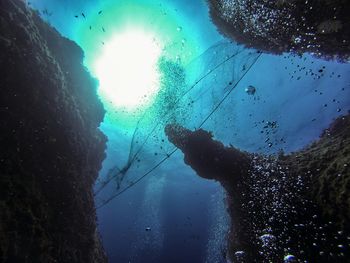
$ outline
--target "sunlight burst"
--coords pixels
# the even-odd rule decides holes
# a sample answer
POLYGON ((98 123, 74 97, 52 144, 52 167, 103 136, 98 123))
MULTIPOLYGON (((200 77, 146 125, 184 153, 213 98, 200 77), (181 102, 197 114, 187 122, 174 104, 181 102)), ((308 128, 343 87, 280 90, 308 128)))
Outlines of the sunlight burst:
POLYGON ((161 54, 161 46, 156 42, 155 37, 151 34, 141 30, 128 30, 117 34, 109 41, 105 45, 101 55, 97 60, 95 64, 95 73, 100 82, 99 93, 104 99, 111 102, 114 106, 128 109, 132 109, 149 104, 159 89, 159 81, 160 75, 158 71, 158 61, 161 54))

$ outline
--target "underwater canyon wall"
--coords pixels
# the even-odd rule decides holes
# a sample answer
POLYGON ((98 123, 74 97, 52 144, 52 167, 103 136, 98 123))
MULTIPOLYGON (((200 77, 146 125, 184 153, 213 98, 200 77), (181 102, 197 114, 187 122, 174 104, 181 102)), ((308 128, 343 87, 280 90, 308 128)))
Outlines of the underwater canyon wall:
POLYGON ((348 244, 350 231, 348 222, 350 218, 350 115, 336 119, 329 129, 325 130, 319 140, 302 150, 286 155, 281 153, 277 156, 270 156, 245 152, 233 147, 225 147, 221 142, 214 140, 212 134, 202 129, 191 131, 176 124, 167 125, 165 131, 170 141, 184 153, 184 161, 196 171, 199 176, 219 181, 227 192, 227 202, 228 211, 231 216, 231 227, 227 255, 234 262, 349 262, 349 249, 348 244))
POLYGON ((41 20, 37 13, 29 9, 22 0, 1 0, 0 6, 0 174, 0 262, 107 262, 107 258, 103 249, 96 226, 96 216, 94 205, 93 186, 105 155, 106 138, 97 128, 104 117, 104 109, 96 94, 96 82, 83 66, 83 52, 76 44, 60 35, 57 31, 41 20))

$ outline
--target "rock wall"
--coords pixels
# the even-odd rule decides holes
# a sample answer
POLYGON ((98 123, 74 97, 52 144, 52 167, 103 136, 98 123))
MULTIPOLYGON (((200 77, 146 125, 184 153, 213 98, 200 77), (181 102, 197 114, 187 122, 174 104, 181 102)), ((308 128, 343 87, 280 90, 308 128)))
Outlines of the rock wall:
POLYGON ((315 0, 225 0, 208 0, 212 20, 216 25, 222 34, 245 46, 255 48, 269 53, 280 54, 284 52, 292 52, 297 54, 301 54, 306 52, 314 54, 317 57, 342 61, 348 61, 350 58, 350 21, 348 17, 350 10, 350 2, 346 0, 325 0, 323 1, 315 0))
POLYGON ((83 52, 75 43, 63 37, 54 29, 41 20, 37 13, 27 8, 22 0, 0 0, 0 156, 0 262, 12 262, 107 262, 96 227, 96 217, 94 206, 93 186, 104 157, 106 137, 97 129, 104 116, 104 109, 96 94, 96 82, 82 65, 83 52))
POLYGON ((183 151, 186 164, 190 165, 202 178, 218 180, 227 191, 227 207, 232 219, 227 252, 228 258, 234 262, 349 262, 350 255, 349 246, 350 227, 349 223, 350 213, 350 115, 338 119, 323 134, 320 139, 308 147, 300 151, 289 155, 267 156, 244 152, 232 147, 226 147, 220 142, 213 139, 211 133, 200 129, 193 132, 177 125, 168 125, 165 130, 170 141, 183 151))

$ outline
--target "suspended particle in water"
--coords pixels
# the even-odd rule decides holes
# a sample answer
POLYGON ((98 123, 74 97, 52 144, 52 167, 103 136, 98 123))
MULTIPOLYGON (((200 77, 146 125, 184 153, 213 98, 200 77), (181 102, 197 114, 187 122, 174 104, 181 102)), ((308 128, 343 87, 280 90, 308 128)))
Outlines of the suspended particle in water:
POLYGON ((235 255, 236 259, 239 261, 243 260, 245 257, 245 252, 243 251, 236 251, 234 255, 235 255))
POLYGON ((269 234, 265 234, 259 237, 261 238, 259 238, 262 242, 262 246, 264 247, 268 247, 272 245, 276 239, 277 238, 273 235, 269 234))
POLYGON ((254 86, 250 85, 245 89, 245 92, 249 95, 254 95, 256 92, 256 88, 254 86))
POLYGON ((295 256, 290 254, 288 256, 287 254, 284 258, 284 262, 287 263, 292 263, 297 262, 297 260, 295 256))

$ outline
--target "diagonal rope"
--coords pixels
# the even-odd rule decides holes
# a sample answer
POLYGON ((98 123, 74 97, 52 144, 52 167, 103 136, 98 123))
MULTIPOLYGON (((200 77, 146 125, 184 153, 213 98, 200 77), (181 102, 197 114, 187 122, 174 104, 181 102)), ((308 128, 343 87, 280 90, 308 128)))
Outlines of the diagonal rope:
MULTIPOLYGON (((132 154, 133 144, 135 137, 137 131, 139 127, 139 124, 145 116, 145 112, 138 122, 134 131, 133 134, 130 147, 128 160, 126 164, 122 169, 118 169, 119 172, 109 177, 108 175, 106 180, 102 182, 100 187, 95 191, 94 196, 97 196, 113 179, 117 178, 121 174, 125 176, 128 170, 134 162, 151 136, 160 124, 159 121, 148 134, 143 142, 133 156, 132 154)), ((178 105, 181 100, 192 90, 203 80, 210 75, 224 64, 232 59, 244 51, 243 49, 235 52, 222 61, 216 65, 214 67, 201 77, 188 89, 174 102, 174 106, 178 105)), ((211 47, 202 53, 205 54, 209 50, 214 47, 211 47)), ((108 173, 109 174, 113 172, 114 168, 111 168, 108 173)), ((170 109, 165 115, 172 113, 170 109)), ((220 45, 220 43, 213 46, 215 47, 220 45)))
MULTIPOLYGON (((148 171, 145 173, 139 178, 134 182, 122 190, 116 193, 107 199, 103 201, 100 205, 95 208, 99 209, 106 205, 111 201, 132 187, 138 183, 143 179, 150 174, 161 165, 174 154, 177 150, 177 148, 172 151, 165 157, 148 171)), ((199 128, 203 126, 214 113, 218 110, 225 100, 229 97, 232 92, 251 69, 255 64, 261 56, 261 52, 254 60, 252 64, 249 67, 239 79, 230 89, 208 115, 201 123, 199 127, 199 128)), ((198 81, 193 85, 193 86, 199 83, 198 82, 198 81)), ((228 84, 225 88, 225 90, 228 86, 228 84)), ((153 128, 152 133, 154 130, 153 128)))

